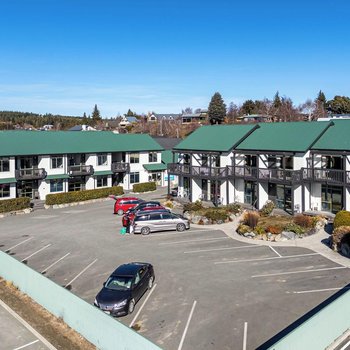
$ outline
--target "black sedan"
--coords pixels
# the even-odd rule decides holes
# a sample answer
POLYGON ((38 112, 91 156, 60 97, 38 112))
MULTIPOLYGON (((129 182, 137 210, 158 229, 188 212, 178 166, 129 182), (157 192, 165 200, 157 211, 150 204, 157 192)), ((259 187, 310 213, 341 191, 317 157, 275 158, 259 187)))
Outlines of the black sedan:
POLYGON ((147 290, 152 288, 155 278, 154 270, 152 265, 148 263, 132 262, 133 263, 124 264, 118 267, 111 275, 103 285, 103 287, 96 297, 94 302, 94 306, 98 307, 106 313, 116 317, 130 314, 133 312, 135 305, 147 290))

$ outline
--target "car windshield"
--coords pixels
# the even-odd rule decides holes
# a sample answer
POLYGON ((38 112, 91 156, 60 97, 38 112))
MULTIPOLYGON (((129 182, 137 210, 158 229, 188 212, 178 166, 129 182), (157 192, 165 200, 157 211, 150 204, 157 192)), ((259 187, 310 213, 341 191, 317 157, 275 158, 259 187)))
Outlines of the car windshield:
POLYGON ((110 276, 105 285, 106 288, 112 290, 129 290, 131 287, 132 281, 132 277, 130 276, 112 276, 111 278, 110 276))

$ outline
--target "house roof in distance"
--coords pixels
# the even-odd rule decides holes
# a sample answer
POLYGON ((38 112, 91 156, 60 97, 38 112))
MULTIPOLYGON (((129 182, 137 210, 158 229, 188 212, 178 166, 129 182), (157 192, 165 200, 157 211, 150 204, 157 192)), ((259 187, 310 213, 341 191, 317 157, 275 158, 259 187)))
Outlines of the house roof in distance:
POLYGON ((249 124, 250 125, 214 125, 202 126, 197 129, 185 139, 176 146, 173 150, 203 151, 226 152, 230 150, 251 133, 257 126, 249 124))
POLYGON ((64 131, 49 131, 45 132, 33 131, 0 131, 0 156, 36 155, 86 153, 111 152, 163 151, 163 148, 147 134, 118 134, 106 131, 88 131, 84 132, 64 131))

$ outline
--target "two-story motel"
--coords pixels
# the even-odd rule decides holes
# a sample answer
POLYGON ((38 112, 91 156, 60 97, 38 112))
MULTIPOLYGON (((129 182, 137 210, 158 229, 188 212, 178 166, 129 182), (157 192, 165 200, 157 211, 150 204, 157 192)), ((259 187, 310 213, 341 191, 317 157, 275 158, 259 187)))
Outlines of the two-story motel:
POLYGON ((132 189, 133 184, 142 182, 159 181, 159 173, 164 170, 164 165, 161 161, 161 152, 163 148, 148 135, 140 134, 116 134, 112 132, 72 132, 66 131, 54 132, 24 131, 0 131, 0 200, 25 196, 35 199, 45 199, 47 194, 52 193, 75 191, 108 187, 119 185, 126 189, 132 189))
POLYGON ((192 201, 200 200, 208 200, 218 203, 227 204, 235 202, 248 204, 259 209, 269 200, 273 201, 277 207, 291 213, 301 212, 310 210, 336 212, 342 209, 350 210, 350 120, 329 122, 308 122, 266 123, 243 125, 224 125, 202 126, 175 147, 172 151, 180 154, 179 161, 168 164, 168 173, 179 176, 179 194, 188 198, 192 201))

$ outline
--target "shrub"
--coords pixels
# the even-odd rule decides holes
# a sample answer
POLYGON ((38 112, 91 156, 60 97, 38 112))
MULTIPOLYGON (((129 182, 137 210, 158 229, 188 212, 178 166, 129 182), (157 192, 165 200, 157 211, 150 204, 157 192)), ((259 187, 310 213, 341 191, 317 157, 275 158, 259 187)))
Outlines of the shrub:
POLYGON ((205 210, 204 216, 208 219, 214 221, 224 221, 228 219, 228 214, 225 210, 213 208, 212 208, 205 210))
POLYGON ((164 206, 168 207, 169 208, 173 208, 174 206, 173 202, 168 200, 165 202, 164 201, 164 206))
POLYGON ((267 201, 264 205, 260 211, 262 216, 269 216, 272 212, 275 207, 275 204, 271 201, 267 201))
POLYGON ((242 210, 242 209, 241 205, 234 203, 235 204, 230 204, 225 207, 228 212, 236 214, 240 213, 242 210))
POLYGON ((205 209, 204 208, 201 201, 197 200, 196 202, 192 203, 186 203, 184 206, 183 211, 199 211, 203 209, 205 209))
POLYGON ((295 224, 300 226, 304 228, 309 228, 314 227, 314 220, 312 217, 304 215, 296 215, 293 220, 295 224))
POLYGON ((345 237, 350 235, 350 226, 341 226, 334 229, 334 230, 332 234, 332 248, 335 250, 340 250, 340 244, 344 242, 345 237))
POLYGON ((333 225, 333 229, 335 229, 341 226, 350 226, 350 212, 346 211, 339 211, 336 215, 334 219, 333 225))
POLYGON ((114 195, 118 196, 124 194, 122 186, 113 186, 115 187, 104 188, 92 190, 88 190, 72 192, 52 194, 47 194, 45 204, 48 205, 62 204, 76 202, 85 201, 100 198, 107 197, 110 195, 114 195))
POLYGON ((285 231, 288 231, 293 232, 299 235, 305 234, 304 233, 305 231, 301 226, 294 223, 291 223, 287 224, 284 228, 285 231))
POLYGON ((282 232, 282 228, 278 226, 271 225, 267 227, 266 227, 265 231, 268 232, 272 233, 270 234, 274 234, 276 235, 281 233, 282 232))
POLYGON ((258 212, 252 211, 247 211, 244 215, 243 219, 243 223, 246 225, 247 225, 253 229, 257 226, 260 216, 258 212))
POLYGON ((154 182, 148 182, 146 183, 142 183, 134 184, 133 187, 133 192, 138 193, 153 191, 157 190, 156 189, 156 183, 154 182))
POLYGON ((251 228, 249 226, 242 224, 240 224, 237 229, 238 230, 236 230, 238 234, 242 235, 246 233, 251 232, 251 228))
POLYGON ((30 208, 30 203, 31 199, 27 197, 20 197, 22 198, 17 198, 2 200, 0 202, 0 213, 10 212, 13 211, 22 210, 28 208, 30 208))
POLYGON ((258 226, 255 227, 254 232, 258 235, 265 235, 266 233, 265 229, 264 228, 264 227, 258 225, 258 226))

